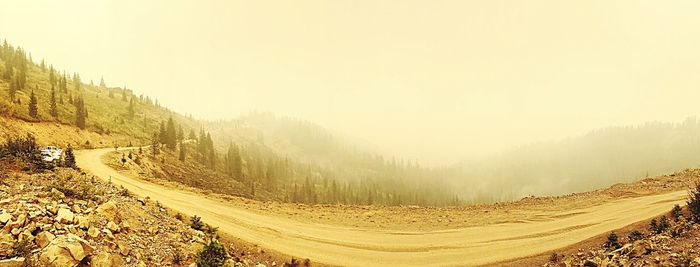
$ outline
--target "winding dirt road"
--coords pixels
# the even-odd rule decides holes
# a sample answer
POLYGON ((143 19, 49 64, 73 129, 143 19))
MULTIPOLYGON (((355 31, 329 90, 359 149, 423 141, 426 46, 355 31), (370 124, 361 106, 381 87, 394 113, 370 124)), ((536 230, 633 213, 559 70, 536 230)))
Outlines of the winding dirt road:
POLYGON ((171 208, 188 215, 198 214, 207 223, 218 226, 220 231, 272 250, 326 264, 348 266, 467 266, 487 264, 537 254, 579 242, 591 237, 658 215, 669 210, 673 204, 682 203, 687 193, 683 191, 657 195, 617 200, 592 207, 544 214, 548 219, 540 221, 498 224, 447 230, 413 232, 358 228, 302 222, 284 217, 252 212, 232 203, 185 191, 168 188, 124 175, 104 164, 100 158, 114 149, 76 150, 77 163, 80 167, 104 179, 111 179, 113 183, 122 185, 135 194, 152 198, 171 208))

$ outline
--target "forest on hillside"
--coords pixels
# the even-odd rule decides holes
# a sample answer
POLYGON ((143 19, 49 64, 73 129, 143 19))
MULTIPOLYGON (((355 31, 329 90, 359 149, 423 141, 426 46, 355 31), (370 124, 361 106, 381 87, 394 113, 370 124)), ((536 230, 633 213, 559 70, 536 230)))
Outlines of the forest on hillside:
POLYGON ((109 87, 103 79, 97 84, 83 82, 77 72, 69 75, 42 60, 36 63, 23 48, 11 46, 5 39, 0 48, 0 90, 3 96, 0 100, 0 114, 6 117, 32 122, 56 122, 107 135, 118 133, 134 137, 130 144, 113 144, 117 146, 152 144, 156 156, 161 148, 175 151, 186 160, 193 160, 212 170, 223 173, 231 182, 247 184, 250 191, 267 190, 284 201, 306 203, 378 204, 386 205, 453 205, 461 203, 454 193, 429 169, 402 160, 386 160, 379 156, 347 145, 324 129, 308 122, 286 118, 276 118, 254 113, 226 122, 209 122, 178 114, 162 106, 157 99, 135 93, 125 87, 109 87), (187 150, 188 142, 194 142, 194 148, 187 150))

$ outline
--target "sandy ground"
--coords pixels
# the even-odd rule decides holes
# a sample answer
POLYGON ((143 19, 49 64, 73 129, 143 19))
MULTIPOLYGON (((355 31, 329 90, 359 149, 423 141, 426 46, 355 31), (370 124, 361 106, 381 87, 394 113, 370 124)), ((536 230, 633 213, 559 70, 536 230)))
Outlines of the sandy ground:
POLYGON ((330 206, 312 206, 253 202, 235 198, 222 199, 172 187, 156 184, 122 174, 104 164, 100 158, 115 149, 79 150, 76 157, 80 167, 100 177, 122 185, 137 195, 148 196, 169 207, 189 215, 198 214, 206 222, 220 227, 221 231, 272 250, 326 264, 349 266, 429 266, 480 265, 529 256, 567 246, 624 226, 662 214, 674 204, 683 202, 687 194, 685 190, 653 195, 631 196, 623 198, 611 198, 602 194, 584 198, 563 198, 548 205, 520 203, 521 209, 495 205, 478 208, 433 209, 416 207, 382 208, 330 206), (373 223, 368 223, 374 215, 380 218, 373 223))

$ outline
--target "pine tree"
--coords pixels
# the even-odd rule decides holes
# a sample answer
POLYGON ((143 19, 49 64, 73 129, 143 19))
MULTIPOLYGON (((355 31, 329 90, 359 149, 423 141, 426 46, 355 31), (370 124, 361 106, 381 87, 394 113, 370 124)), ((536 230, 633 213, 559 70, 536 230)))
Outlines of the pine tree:
POLYGON ((16 95, 17 89, 16 81, 13 79, 9 84, 9 98, 13 103, 16 95))
POLYGON ((159 151, 160 143, 161 145, 159 138, 159 134, 158 132, 154 132, 151 142, 151 150, 154 157, 157 155, 158 155, 159 151))
POLYGON ((57 104, 56 99, 55 90, 54 85, 51 85, 51 89, 50 108, 50 115, 55 118, 59 117, 58 116, 57 104))
POLYGON ((102 76, 100 82, 100 87, 103 88, 107 87, 106 86, 105 82, 102 76))
POLYGON ((164 122, 161 121, 161 122, 158 134, 158 139, 161 144, 166 144, 167 142, 167 135, 165 126, 164 122))
POLYGON ((177 139, 177 134, 175 124, 171 116, 168 120, 167 124, 166 133, 166 145, 169 149, 174 150, 176 149, 177 139))
POLYGON ((129 119, 133 119, 135 115, 134 104, 134 102, 133 97, 132 97, 129 104, 128 111, 128 115, 129 119))
POLYGON ((81 98, 77 98, 74 102, 74 103, 76 110, 76 126, 81 129, 85 129, 86 125, 87 110, 84 105, 83 99, 81 98))
POLYGON ((30 100, 28 106, 29 115, 33 118, 38 119, 39 115, 38 114, 38 103, 34 90, 31 91, 30 100))
POLYGON ((78 91, 80 91, 81 87, 81 81, 80 77, 78 73, 75 73, 74 76, 73 81, 75 90, 78 91))
POLYGON ((122 91, 122 95, 121 100, 123 101, 127 101, 126 92, 126 87, 124 87, 122 91))
POLYGON ((186 149, 182 141, 180 141, 179 146, 180 151, 179 156, 179 160, 184 162, 186 158, 186 149))

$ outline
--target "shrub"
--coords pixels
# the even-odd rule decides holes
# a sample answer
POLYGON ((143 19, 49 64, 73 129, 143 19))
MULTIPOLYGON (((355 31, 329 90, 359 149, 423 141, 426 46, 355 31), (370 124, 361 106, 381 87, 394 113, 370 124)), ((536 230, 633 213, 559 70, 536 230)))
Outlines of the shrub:
POLYGON ((201 217, 197 216, 198 215, 193 215, 191 219, 191 226, 193 229, 202 231, 204 227, 204 225, 202 221, 201 222, 201 217))
POLYGON ((31 260, 33 243, 28 241, 29 240, 25 239, 21 241, 15 241, 13 244, 11 253, 9 254, 9 258, 18 257, 23 257, 28 260, 31 260))
POLYGON ((223 266, 228 258, 228 255, 223 245, 216 240, 212 240, 198 253, 196 262, 198 266, 203 267, 216 267, 223 266))
POLYGON ((658 233, 657 230, 659 228, 658 224, 657 219, 653 218, 650 222, 650 228, 651 232, 656 233, 658 233))
POLYGON ((621 245, 618 240, 618 237, 615 232, 612 232, 608 235, 607 240, 604 244, 604 247, 608 249, 617 249, 621 247, 621 245))
POLYGON ((676 204, 672 209, 672 214, 674 221, 678 222, 683 214, 682 213, 682 207, 681 209, 680 205, 676 204))
POLYGON ((299 259, 292 258, 289 263, 284 263, 284 267, 307 267, 311 266, 310 260, 309 259, 305 259, 304 261, 297 260, 299 259))
POLYGON ((173 251, 173 258, 172 263, 178 265, 180 265, 183 261, 181 249, 179 247, 175 247, 173 251))
POLYGON ((64 158, 64 162, 63 164, 65 167, 74 168, 75 170, 76 166, 76 162, 75 157, 72 146, 69 145, 66 149, 64 158))
POLYGON ((628 234, 628 239, 632 242, 639 240, 641 240, 643 238, 643 234, 639 231, 638 230, 634 230, 628 234))
POLYGON ((687 208, 690 212, 690 220, 696 223, 700 223, 700 181, 697 181, 696 184, 695 188, 690 191, 689 194, 689 198, 687 202, 687 208))

